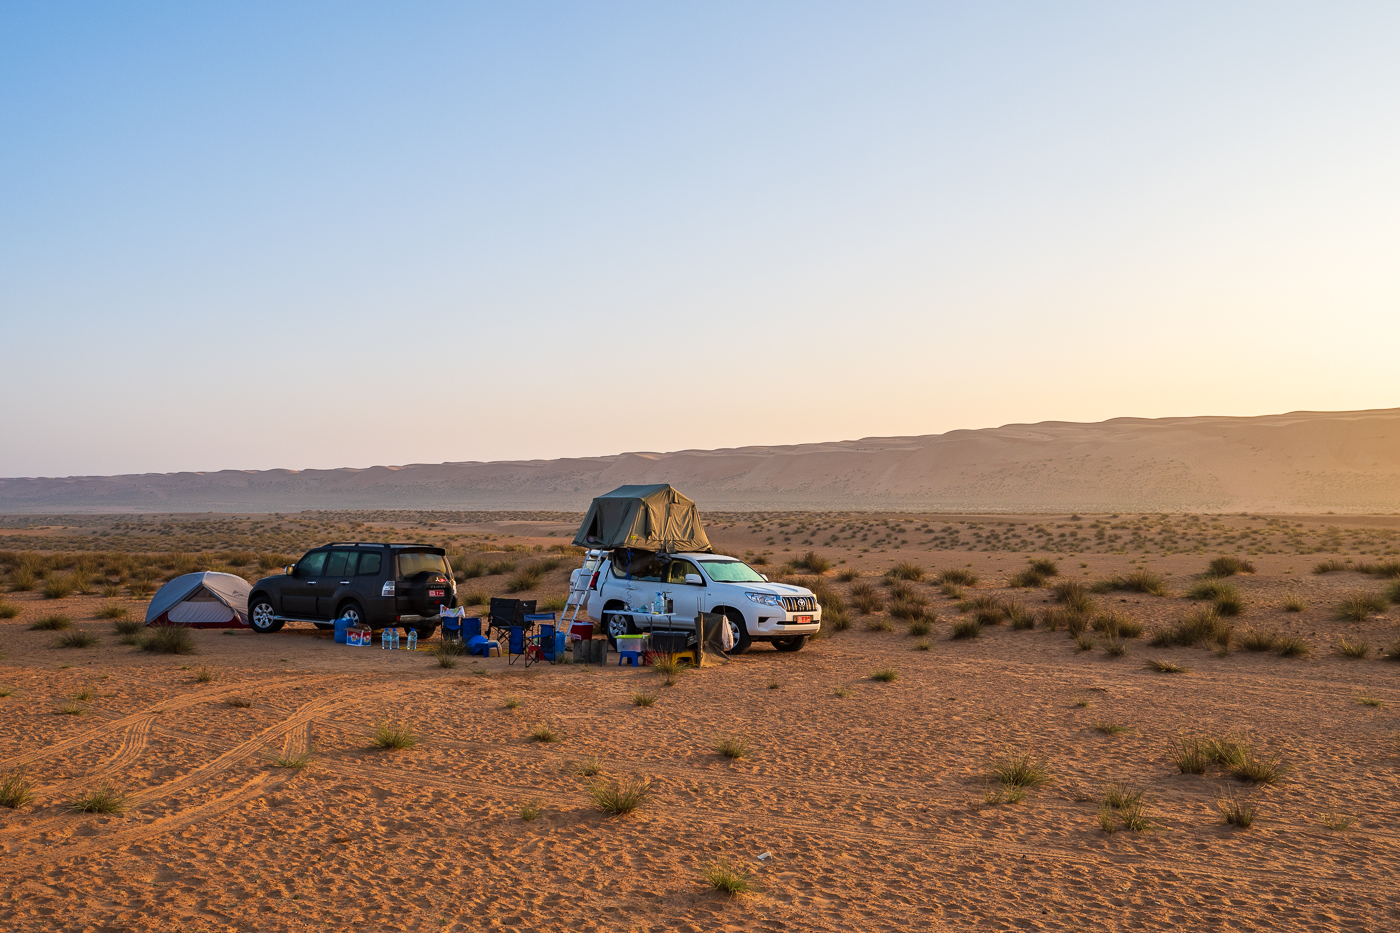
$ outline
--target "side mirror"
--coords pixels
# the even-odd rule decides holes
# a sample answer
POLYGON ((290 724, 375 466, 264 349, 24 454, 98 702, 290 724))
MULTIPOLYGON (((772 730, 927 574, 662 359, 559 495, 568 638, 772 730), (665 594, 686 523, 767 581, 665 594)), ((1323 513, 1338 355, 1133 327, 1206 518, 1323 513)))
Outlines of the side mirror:
POLYGON ((296 565, 287 565, 284 569, 284 574, 286 575, 295 577, 296 565))
POLYGON ((703 578, 699 574, 691 573, 687 573, 685 577, 685 583, 689 585, 703 586, 704 584, 703 578))
POLYGON ((770 582, 769 577, 765 574, 760 574, 761 577, 764 582, 770 582))

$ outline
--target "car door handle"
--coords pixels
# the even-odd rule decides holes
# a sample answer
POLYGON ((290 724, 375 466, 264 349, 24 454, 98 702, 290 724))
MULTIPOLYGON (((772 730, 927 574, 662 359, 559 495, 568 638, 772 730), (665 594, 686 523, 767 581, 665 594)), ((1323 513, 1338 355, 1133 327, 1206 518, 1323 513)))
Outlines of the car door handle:
POLYGON ((351 581, 347 580, 343 580, 345 581, 340 581, 340 585, 349 585, 351 581))

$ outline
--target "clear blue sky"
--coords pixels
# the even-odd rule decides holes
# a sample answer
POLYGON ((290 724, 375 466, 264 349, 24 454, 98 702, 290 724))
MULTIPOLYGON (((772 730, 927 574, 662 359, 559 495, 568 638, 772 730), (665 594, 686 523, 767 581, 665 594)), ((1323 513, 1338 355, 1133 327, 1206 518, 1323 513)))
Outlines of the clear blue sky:
POLYGON ((0 476, 380 464, 567 456, 928 433, 1024 421, 1400 406, 1400 7, 1393 3, 789 3, 6 3, 0 18, 0 476))

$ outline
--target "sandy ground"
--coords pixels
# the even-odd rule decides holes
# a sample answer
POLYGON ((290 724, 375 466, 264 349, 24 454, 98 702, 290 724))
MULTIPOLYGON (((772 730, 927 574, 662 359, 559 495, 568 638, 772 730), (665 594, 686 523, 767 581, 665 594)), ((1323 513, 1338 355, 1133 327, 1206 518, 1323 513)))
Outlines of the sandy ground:
MULTIPOLYGON (((1341 657, 1330 648, 1343 635, 1379 647, 1395 640, 1397 609, 1358 625, 1332 620, 1342 595, 1382 588, 1372 576, 1307 573, 1318 556, 1256 556, 1257 574, 1232 579, 1250 606, 1237 624, 1299 634, 1314 646, 1309 658, 1131 644, 1126 658, 1078 650, 1066 633, 991 627, 975 641, 947 637, 959 610, 930 583, 913 584, 939 615, 923 651, 905 630, 867 631, 868 616, 792 655, 761 647, 728 665, 686 673, 670 688, 651 669, 523 666, 494 658, 442 669, 430 654, 340 647, 307 628, 266 636, 198 632, 195 656, 155 656, 121 644, 96 614, 109 599, 7 594, 22 613, 0 627, 0 773, 22 767, 38 791, 30 807, 0 811, 0 921, 6 930, 971 930, 1393 930, 1400 927, 1394 880, 1400 872, 1400 747, 1397 743, 1400 663, 1341 657), (1276 786, 1243 785, 1219 773, 1180 775, 1167 754, 1181 733, 1236 734, 1291 768, 1276 786), (988 763, 1008 750, 1044 756, 1055 779, 1016 804, 989 804, 988 763), (636 814, 607 818, 594 807, 574 766, 596 755, 605 777, 650 778, 654 792, 636 814), (1103 832, 1099 806, 1110 781, 1146 790, 1151 830, 1103 832), (54 633, 28 630, 33 619, 59 609, 102 640, 96 649, 56 649, 54 633), (73 795, 106 782, 130 794, 132 810, 117 817, 67 811, 73 795), (700 871, 723 858, 750 876, 756 892, 731 898, 707 887, 700 871), (423 741, 410 751, 373 750, 367 733, 385 717, 409 725, 423 741), (1226 793, 1255 800, 1259 817, 1249 830, 1223 825, 1215 802, 1226 793), (749 756, 732 762, 711 749, 722 735, 747 739, 749 756), (273 767, 269 753, 315 752, 303 770, 273 767), (94 693, 79 716, 56 712, 84 689, 94 693), (559 731, 557 743, 532 742, 527 733, 541 722, 559 731), (1146 671, 1145 659, 1175 660, 1188 674, 1146 671), (1301 614, 1281 608, 1290 593, 1307 601, 1301 614), (633 706, 635 692, 656 693, 653 707, 633 706), (869 679, 881 667, 898 672, 889 684, 869 679), (1116 736, 1095 730, 1096 723, 1130 727, 1116 736), (543 809, 531 822, 520 811, 533 801, 543 809)), ((929 568, 970 565, 985 578, 979 589, 1044 609, 1049 593, 1003 588, 1020 555, 890 550, 860 561, 869 574, 908 556, 929 568)), ((1154 627, 1194 608, 1179 595, 1206 560, 1180 554, 1152 559, 1177 595, 1107 594, 1096 599, 1154 627)), ((1091 579, 1136 568, 1128 555, 1058 556, 1063 571, 1091 579)))

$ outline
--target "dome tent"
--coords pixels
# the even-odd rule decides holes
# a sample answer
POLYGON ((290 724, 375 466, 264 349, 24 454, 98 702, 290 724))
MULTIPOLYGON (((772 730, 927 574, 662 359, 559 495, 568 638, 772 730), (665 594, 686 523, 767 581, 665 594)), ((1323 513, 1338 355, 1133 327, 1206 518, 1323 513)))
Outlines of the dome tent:
POLYGON ((628 548, 667 553, 690 552, 710 552, 712 548, 702 525, 695 503, 668 484, 652 485, 625 485, 594 499, 572 544, 594 549, 628 548))
POLYGON ((252 586, 242 578, 232 574, 207 571, 181 575, 165 584, 153 597, 146 614, 146 624, 174 624, 200 628, 240 628, 248 626, 248 598, 252 586))

